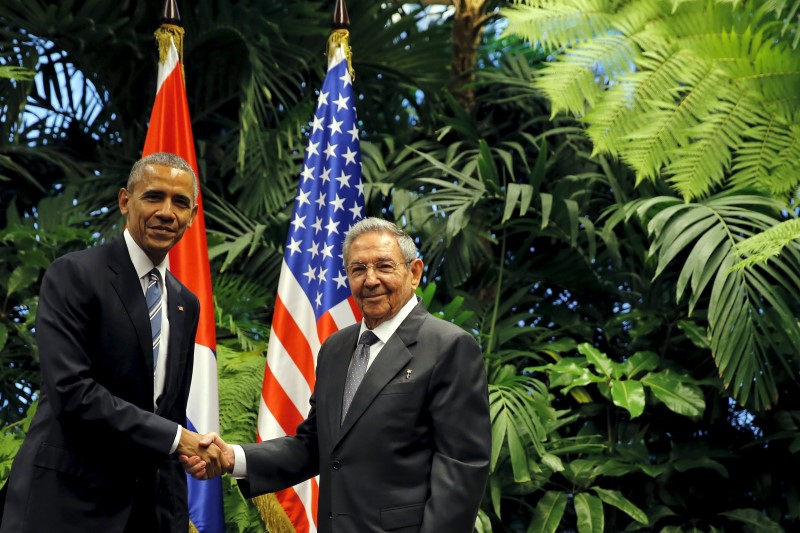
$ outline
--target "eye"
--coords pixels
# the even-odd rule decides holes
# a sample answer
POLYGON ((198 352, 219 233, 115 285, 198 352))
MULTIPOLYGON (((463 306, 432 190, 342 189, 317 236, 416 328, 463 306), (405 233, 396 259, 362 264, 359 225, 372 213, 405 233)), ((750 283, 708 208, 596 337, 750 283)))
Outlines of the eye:
POLYGON ((365 274, 367 270, 366 265, 359 263, 354 263, 348 266, 348 270, 349 274, 354 277, 359 277, 365 274))
POLYGON ((379 272, 383 274, 392 274, 395 270, 395 263, 392 261, 380 261, 375 264, 375 269, 379 272))

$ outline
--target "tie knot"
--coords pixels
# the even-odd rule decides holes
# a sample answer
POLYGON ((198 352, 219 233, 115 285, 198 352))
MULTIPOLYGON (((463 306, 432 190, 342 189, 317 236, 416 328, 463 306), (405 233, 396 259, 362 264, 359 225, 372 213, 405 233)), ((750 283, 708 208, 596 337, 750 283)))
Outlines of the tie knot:
POLYGON ((359 339, 358 344, 364 344, 370 346, 376 343, 379 339, 372 331, 368 330, 362 333, 359 339))
POLYGON ((148 277, 149 281, 154 282, 152 281, 159 282, 161 278, 160 273, 157 268, 153 268, 149 273, 148 277))

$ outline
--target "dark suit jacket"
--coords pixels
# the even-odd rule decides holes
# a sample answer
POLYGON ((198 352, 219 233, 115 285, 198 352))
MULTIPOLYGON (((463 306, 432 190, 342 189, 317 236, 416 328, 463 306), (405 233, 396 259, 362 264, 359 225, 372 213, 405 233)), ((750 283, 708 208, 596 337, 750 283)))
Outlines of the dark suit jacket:
POLYGON ((365 376, 340 428, 343 389, 350 359, 356 345, 360 324, 347 327, 328 338, 319 352, 316 385, 308 418, 298 427, 297 437, 286 437, 244 446, 249 477, 239 484, 247 497, 275 491, 319 474, 318 532, 364 533, 382 531, 440 533, 471 533, 488 476, 491 445, 491 432, 486 378, 479 346, 469 334, 453 324, 432 317, 419 303, 382 349, 365 376))
POLYGON ((185 424, 185 413, 193 363, 194 340, 199 314, 199 301, 169 273, 166 278, 170 332, 165 391, 154 414, 152 345, 149 318, 141 285, 122 237, 106 245, 66 255, 55 261, 44 275, 37 314, 36 332, 40 355, 42 383, 39 407, 26 438, 12 466, 3 518, 1 533, 82 532, 123 532, 136 505, 130 527, 143 532, 188 531, 188 518, 185 475, 177 459, 168 455, 180 424, 185 424))

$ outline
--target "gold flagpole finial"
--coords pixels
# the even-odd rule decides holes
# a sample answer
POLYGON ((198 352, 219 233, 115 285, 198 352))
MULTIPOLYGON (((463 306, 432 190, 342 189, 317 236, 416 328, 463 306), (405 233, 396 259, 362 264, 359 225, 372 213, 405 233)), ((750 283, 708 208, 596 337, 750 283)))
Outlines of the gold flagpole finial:
POLYGON ((337 0, 335 6, 334 12, 331 25, 333 30, 328 40, 328 54, 329 60, 337 47, 342 46, 345 54, 351 79, 355 81, 355 75, 352 63, 352 54, 349 39, 349 31, 350 21, 345 2, 344 0, 337 0))
POLYGON ((162 8, 161 17, 162 24, 154 33, 157 43, 159 51, 159 62, 163 63, 166 61, 170 45, 174 43, 178 53, 182 71, 183 73, 184 55, 184 48, 183 44, 184 36, 184 30, 180 25, 180 15, 176 0, 165 0, 162 8))

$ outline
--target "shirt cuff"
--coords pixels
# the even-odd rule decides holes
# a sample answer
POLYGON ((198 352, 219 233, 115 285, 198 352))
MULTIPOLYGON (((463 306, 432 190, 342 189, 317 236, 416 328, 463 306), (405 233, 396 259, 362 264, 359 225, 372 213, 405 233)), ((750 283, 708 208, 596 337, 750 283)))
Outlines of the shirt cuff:
POLYGON ((182 432, 182 427, 179 423, 178 426, 177 431, 172 445, 169 453, 172 454, 177 450, 182 432))
POLYGON ((243 449, 240 445, 233 444, 232 446, 234 454, 234 463, 231 476, 237 479, 246 479, 247 477, 246 456, 243 449))

